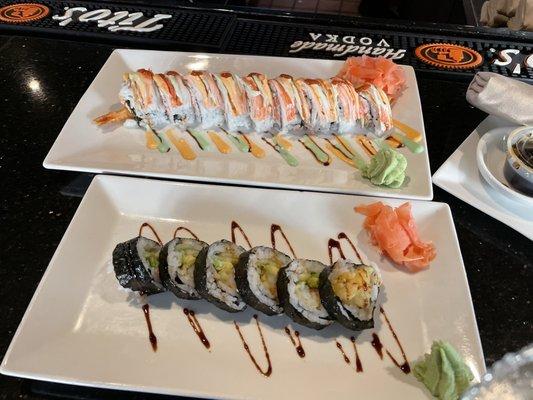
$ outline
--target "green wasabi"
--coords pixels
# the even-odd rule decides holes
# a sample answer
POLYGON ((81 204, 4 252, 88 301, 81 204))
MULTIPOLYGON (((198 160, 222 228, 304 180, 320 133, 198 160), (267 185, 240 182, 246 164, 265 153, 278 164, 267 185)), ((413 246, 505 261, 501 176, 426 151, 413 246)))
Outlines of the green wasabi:
POLYGON ((469 383, 473 380, 473 375, 471 371, 454 348, 449 343, 442 341, 435 341, 432 345, 430 354, 425 354, 424 359, 415 365, 413 371, 415 377, 425 385, 434 396, 442 400, 457 400, 462 393, 469 387, 469 383))
POLYGON ((399 188, 403 183, 405 179, 405 172, 407 165, 407 159, 400 153, 389 147, 382 147, 372 158, 369 163, 362 168, 362 173, 363 177, 368 178, 374 185, 385 186, 392 188, 399 188))

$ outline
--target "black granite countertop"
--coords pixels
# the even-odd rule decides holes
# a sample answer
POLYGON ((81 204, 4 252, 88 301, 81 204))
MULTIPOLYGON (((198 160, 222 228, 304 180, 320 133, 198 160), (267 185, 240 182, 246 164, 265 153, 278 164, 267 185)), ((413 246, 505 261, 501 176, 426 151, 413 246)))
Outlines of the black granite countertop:
MULTIPOLYGON (((111 46, 33 38, 0 36, 0 149, 1 227, 3 247, 0 270, 0 317, 0 358, 2 358, 49 261, 82 198, 61 193, 72 192, 72 182, 84 174, 46 170, 42 166, 43 160, 70 113, 113 49, 111 46), (33 81, 38 81, 39 90, 31 90, 28 85, 33 81)), ((531 296, 533 246, 531 241, 515 231, 436 187, 434 200, 448 203, 452 210, 466 268, 487 366, 509 351, 517 350, 533 340, 531 296)), ((469 106, 463 98, 468 82, 440 80, 425 76, 418 76, 429 149, 432 172, 440 166, 484 117, 483 113, 469 106)), ((0 376, 0 399, 37 399, 65 397, 88 398, 116 398, 115 392, 47 384, 0 376)), ((146 398, 146 395, 120 394, 121 398, 146 398)))

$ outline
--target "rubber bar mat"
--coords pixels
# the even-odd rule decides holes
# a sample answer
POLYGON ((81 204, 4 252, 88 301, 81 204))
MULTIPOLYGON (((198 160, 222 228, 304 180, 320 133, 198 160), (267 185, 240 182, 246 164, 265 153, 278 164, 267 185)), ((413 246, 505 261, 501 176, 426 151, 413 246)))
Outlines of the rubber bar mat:
POLYGON ((77 1, 43 1, 28 3, 0 0, 0 33, 33 34, 64 39, 85 40, 104 42, 120 47, 151 48, 298 57, 333 59, 341 60, 354 55, 383 55, 399 63, 413 66, 417 72, 433 74, 448 78, 469 79, 476 71, 488 71, 525 80, 533 80, 533 43, 525 36, 523 42, 494 40, 485 35, 466 37, 463 30, 458 30, 457 34, 445 35, 413 29, 407 26, 399 32, 397 22, 393 31, 385 25, 379 29, 341 28, 285 18, 280 22, 264 16, 245 17, 242 13, 213 9, 187 9, 175 7, 154 7, 125 3, 77 1))

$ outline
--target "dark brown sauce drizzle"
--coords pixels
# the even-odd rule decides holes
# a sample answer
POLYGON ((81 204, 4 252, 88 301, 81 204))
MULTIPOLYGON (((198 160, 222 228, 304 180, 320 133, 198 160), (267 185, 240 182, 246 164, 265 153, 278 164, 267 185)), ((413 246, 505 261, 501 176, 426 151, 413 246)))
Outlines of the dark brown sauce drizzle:
POLYGON ((188 232, 194 239, 199 240, 198 236, 193 232, 189 229, 185 227, 181 226, 179 226, 179 228, 178 226, 174 232, 173 237, 174 238, 178 237, 177 236, 177 233, 181 230, 188 232))
POLYGON ((259 372, 266 377, 269 377, 272 373, 272 365, 267 347, 264 338, 260 324, 258 320, 258 316, 254 314, 253 318, 254 317, 260 336, 264 352, 267 360, 268 366, 267 370, 265 371, 260 367, 255 358, 252 354, 248 345, 241 331, 239 326, 235 320, 234 323, 236 329, 238 333, 244 348, 248 355, 258 372, 259 372))
POLYGON ((231 224, 231 241, 236 244, 236 239, 235 230, 238 229, 241 233, 245 240, 249 248, 253 248, 252 247, 251 243, 248 237, 242 228, 236 221, 232 221, 231 224))
POLYGON ((383 346, 378 335, 376 333, 372 333, 372 336, 373 338, 371 342, 372 347, 375 349, 381 360, 382 358, 383 360, 383 346))
POLYGON ((150 223, 145 222, 143 223, 142 223, 139 229, 139 231, 138 236, 142 236, 143 230, 145 227, 151 230, 154 235, 159 243, 159 244, 163 245, 162 241, 157 232, 150 223))
POLYGON ((200 324, 195 315, 195 311, 184 308, 183 311, 187 318, 191 326, 198 337, 206 349, 210 349, 211 346, 209 341, 205 335, 205 334, 200 324))
POLYGON ((288 246, 293 257, 293 258, 297 258, 297 257, 293 248, 287 237, 284 232, 280 226, 280 225, 275 224, 271 224, 271 240, 272 246, 275 250, 276 248, 276 239, 275 235, 276 231, 280 232, 287 245, 288 246))
POLYGON ((355 356, 356 372, 363 372, 363 369, 361 359, 360 359, 356 343, 356 341, 355 337, 352 336, 350 339, 353 345, 355 356))
POLYGON ((242 134, 241 136, 248 145, 248 152, 251 152, 252 150, 252 144, 249 138, 245 135, 240 132, 242 134))
POLYGON ((332 250, 334 247, 338 251, 340 258, 345 258, 345 256, 343 252, 340 244, 337 240, 330 238, 328 241, 328 252, 330 263, 331 265, 333 262, 333 257, 332 250))
POLYGON ((348 364, 350 364, 350 360, 346 354, 341 343, 337 341, 336 342, 336 346, 339 350, 341 353, 343 357, 345 362, 348 364))
POLYGON ((142 306, 142 308, 143 312, 147 326, 149 334, 149 340, 151 344, 151 346, 154 352, 158 351, 157 350, 157 338, 154 333, 153 330, 150 317, 150 309, 148 304, 146 304, 142 306))
POLYGON ((284 329, 286 333, 289 337, 293 346, 294 346, 297 353, 300 358, 304 358, 306 354, 304 349, 301 343, 300 334, 298 331, 294 331, 294 336, 293 336, 289 327, 285 327, 284 329))
POLYGON ((272 143, 267 139, 263 137, 261 139, 264 141, 277 152, 279 152, 275 145, 272 143))
POLYGON ((195 135, 188 130, 185 131, 194 139, 194 140, 197 144, 200 149, 201 150, 203 151, 204 149, 201 144, 196 135, 195 135))
POLYGON ((405 353, 403 347, 400 342, 395 331, 392 326, 383 308, 380 306, 380 311, 383 315, 388 326, 401 352, 403 360, 404 360, 403 364, 399 364, 399 363, 392 355, 387 349, 386 353, 396 366, 402 370, 406 374, 410 373, 411 369, 409 364, 405 353))
POLYGON ((346 233, 342 232, 337 235, 339 240, 345 239, 353 250, 361 262, 363 261, 361 255, 357 249, 354 244, 351 240, 347 235, 346 233))

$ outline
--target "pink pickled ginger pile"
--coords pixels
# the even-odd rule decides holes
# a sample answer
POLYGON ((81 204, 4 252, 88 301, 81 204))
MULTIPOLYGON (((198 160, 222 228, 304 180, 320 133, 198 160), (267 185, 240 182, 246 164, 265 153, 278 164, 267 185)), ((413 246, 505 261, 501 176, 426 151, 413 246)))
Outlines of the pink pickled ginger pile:
POLYGON ((381 88, 388 96, 392 102, 399 97, 406 88, 406 80, 403 70, 396 64, 392 61, 383 57, 371 57, 364 55, 359 57, 349 57, 344 64, 337 76, 351 82, 356 88, 369 83, 381 88))
POLYGON ((396 263, 405 266, 409 271, 414 272, 427 268, 429 264, 436 256, 436 251, 434 245, 429 242, 423 242, 419 237, 417 227, 411 212, 411 205, 407 202, 395 209, 380 202, 355 207, 355 211, 366 216, 364 226, 370 234, 372 241, 386 254, 396 263))

